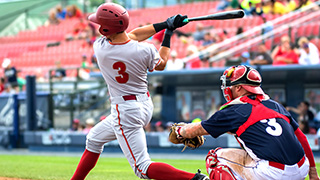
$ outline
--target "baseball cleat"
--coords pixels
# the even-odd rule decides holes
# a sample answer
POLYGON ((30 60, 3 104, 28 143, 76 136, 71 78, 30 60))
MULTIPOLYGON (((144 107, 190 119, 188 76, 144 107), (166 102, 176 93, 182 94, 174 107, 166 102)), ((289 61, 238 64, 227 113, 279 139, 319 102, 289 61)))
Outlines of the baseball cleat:
POLYGON ((200 169, 198 169, 198 173, 194 174, 196 175, 190 180, 210 180, 209 177, 204 174, 202 174, 200 169))

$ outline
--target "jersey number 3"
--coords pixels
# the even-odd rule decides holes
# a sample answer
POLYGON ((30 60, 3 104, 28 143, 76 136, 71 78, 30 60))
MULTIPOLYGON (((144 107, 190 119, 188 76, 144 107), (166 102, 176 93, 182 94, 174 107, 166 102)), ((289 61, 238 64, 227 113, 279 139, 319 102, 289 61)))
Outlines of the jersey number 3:
POLYGON ((117 82, 122 84, 126 83, 129 79, 129 74, 125 72, 126 70, 126 65, 122 62, 117 62, 113 64, 113 69, 118 70, 118 74, 120 75, 115 77, 115 78, 117 82))
POLYGON ((280 124, 276 122, 276 119, 274 118, 270 118, 272 119, 266 119, 259 121, 262 123, 267 123, 268 125, 267 129, 266 127, 266 132, 271 135, 276 136, 280 136, 282 133, 282 128, 280 124))

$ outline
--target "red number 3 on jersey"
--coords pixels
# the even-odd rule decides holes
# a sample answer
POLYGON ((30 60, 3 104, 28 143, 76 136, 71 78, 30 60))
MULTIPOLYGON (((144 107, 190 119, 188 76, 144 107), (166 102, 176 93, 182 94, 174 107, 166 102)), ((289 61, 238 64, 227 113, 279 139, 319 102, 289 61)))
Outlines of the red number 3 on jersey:
POLYGON ((126 65, 122 62, 117 62, 113 64, 113 69, 118 70, 118 74, 121 76, 116 76, 115 78, 117 82, 122 84, 127 82, 129 79, 129 74, 125 72, 126 70, 126 65))

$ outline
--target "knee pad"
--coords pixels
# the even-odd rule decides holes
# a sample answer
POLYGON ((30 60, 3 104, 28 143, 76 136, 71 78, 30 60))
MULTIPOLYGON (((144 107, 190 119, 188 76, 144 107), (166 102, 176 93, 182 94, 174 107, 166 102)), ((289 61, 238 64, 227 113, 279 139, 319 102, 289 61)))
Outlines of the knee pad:
POLYGON ((210 180, 236 180, 235 176, 234 175, 229 167, 225 165, 217 165, 216 167, 212 168, 210 175, 209 173, 210 180))
POLYGON ((212 148, 208 153, 206 157, 206 169, 208 173, 211 180, 236 180, 236 179, 231 170, 228 166, 219 164, 219 162, 216 151, 217 152, 219 149, 223 149, 219 147, 214 150, 212 148))
POLYGON ((206 160, 206 169, 208 173, 209 174, 210 174, 213 168, 217 166, 219 161, 217 157, 216 151, 222 148, 219 147, 214 150, 212 148, 208 153, 205 160, 206 160))

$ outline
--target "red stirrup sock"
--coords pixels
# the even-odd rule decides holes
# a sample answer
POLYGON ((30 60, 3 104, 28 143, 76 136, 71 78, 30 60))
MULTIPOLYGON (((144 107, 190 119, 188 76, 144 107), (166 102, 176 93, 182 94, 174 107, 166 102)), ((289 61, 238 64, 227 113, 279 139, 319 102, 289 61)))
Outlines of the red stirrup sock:
POLYGON ((71 180, 84 180, 87 175, 96 164, 98 160, 100 155, 99 153, 95 153, 91 152, 86 149, 83 154, 78 165, 76 170, 71 180))
POLYGON ((158 162, 154 162, 152 163, 151 163, 147 171, 147 175, 150 179, 161 180, 169 180, 167 179, 174 180, 191 180, 195 175, 195 173, 191 173, 177 169, 170 165, 164 163, 158 162))

